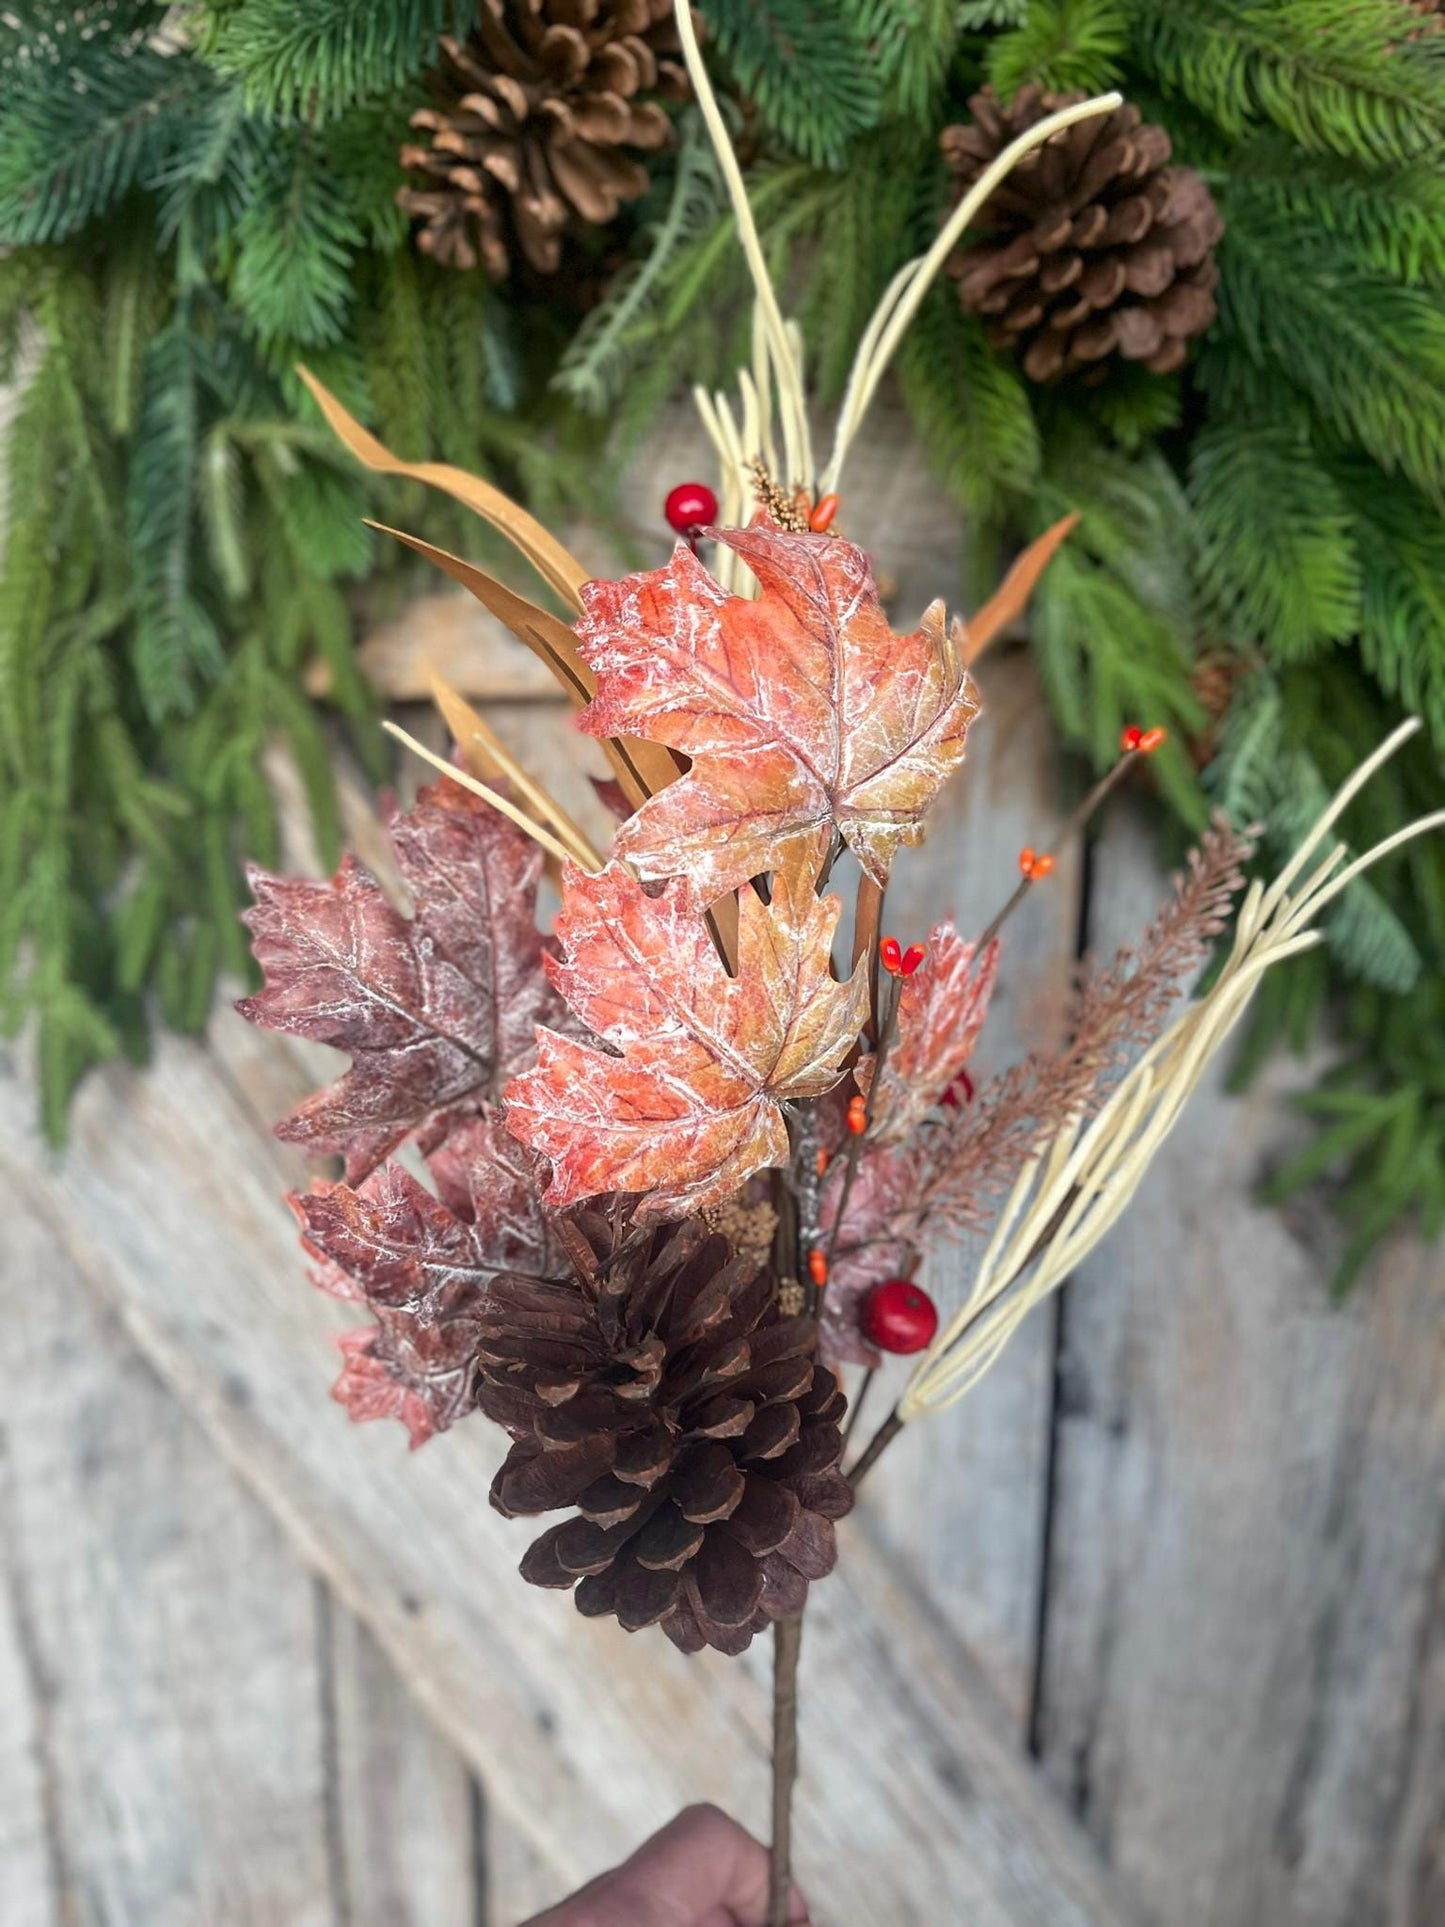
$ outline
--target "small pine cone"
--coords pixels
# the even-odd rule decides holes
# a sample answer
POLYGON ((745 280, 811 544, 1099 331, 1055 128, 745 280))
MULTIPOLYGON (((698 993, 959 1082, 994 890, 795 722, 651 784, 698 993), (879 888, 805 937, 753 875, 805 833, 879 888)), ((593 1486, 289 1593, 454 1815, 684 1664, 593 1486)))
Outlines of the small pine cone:
POLYGON ((670 139, 670 121, 654 93, 680 98, 689 90, 669 0, 483 0, 477 26, 464 44, 444 35, 431 89, 436 104, 413 115, 411 125, 427 139, 401 149, 402 166, 422 178, 396 195, 399 206, 421 224, 417 245, 442 263, 470 270, 479 259, 493 280, 506 279, 517 250, 538 274, 553 275, 561 265, 564 237, 580 225, 602 228, 649 186, 647 170, 624 149, 654 151, 670 139))
POLYGON ((627 1631, 658 1623, 684 1652, 708 1645, 737 1654, 772 1620, 801 1611, 810 1581, 830 1572, 836 1555, 833 1521, 851 1508, 851 1489, 839 1470, 843 1400, 832 1373, 814 1359, 815 1322, 778 1316, 771 1272, 751 1266, 698 1220, 615 1238, 607 1219, 586 1214, 558 1225, 576 1274, 566 1284, 503 1278, 481 1338, 479 1405, 516 1439, 495 1481, 491 1501, 508 1517, 576 1506, 576 1515, 542 1533, 521 1562, 523 1577, 545 1587, 576 1588, 576 1606, 587 1616, 615 1615, 627 1631))
POLYGON ((1209 649, 1197 658, 1191 674, 1192 691, 1205 713, 1205 722, 1190 739, 1188 747, 1195 766, 1202 769, 1211 761, 1218 745, 1219 731, 1240 680, 1259 665, 1252 655, 1226 648, 1209 649))
MULTIPOLYGON (((975 237, 948 262, 965 310, 983 316, 991 345, 1018 353, 1029 379, 1043 383, 1075 371, 1100 381, 1111 359, 1135 361, 1160 374, 1181 366, 1189 343, 1215 318, 1217 271, 1212 252, 1224 226, 1203 179, 1191 168, 1169 165, 1172 144, 1164 128, 1143 124, 1138 109, 1127 103, 1112 112, 1074 124, 1029 153, 990 197, 975 237)), ((957 184, 955 203, 1011 141, 1048 114, 1083 95, 1053 95, 1027 84, 1006 110, 988 87, 969 101, 974 121, 945 129, 940 142, 957 184)))

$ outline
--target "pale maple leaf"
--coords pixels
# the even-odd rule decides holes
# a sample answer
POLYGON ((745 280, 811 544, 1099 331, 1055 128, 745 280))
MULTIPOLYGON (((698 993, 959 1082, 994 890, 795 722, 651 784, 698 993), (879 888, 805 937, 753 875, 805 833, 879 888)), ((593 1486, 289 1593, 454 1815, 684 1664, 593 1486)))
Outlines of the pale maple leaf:
POLYGON ((470 1121, 446 1146, 453 1173, 465 1168, 467 1208, 459 1214, 401 1165, 388 1162, 357 1187, 321 1181, 288 1199, 301 1225, 303 1246, 315 1263, 313 1279, 324 1291, 368 1306, 377 1323, 340 1335, 346 1363, 333 1393, 356 1420, 396 1416, 406 1425, 415 1447, 465 1414, 475 1402, 476 1364, 484 1311, 496 1312, 493 1287, 550 1273, 559 1262, 538 1197, 532 1160, 491 1114, 470 1121))
POLYGON ((665 744, 691 758, 690 772, 649 799, 619 830, 614 850, 644 877, 686 876, 703 903, 757 875, 798 866, 815 876, 838 834, 877 883, 885 881, 897 848, 922 840, 922 815, 964 755, 966 731, 980 705, 939 602, 908 635, 894 632, 880 606, 869 559, 861 549, 838 538, 785 532, 761 521, 747 530, 717 531, 718 538, 744 558, 763 589, 756 601, 728 595, 681 543, 664 569, 582 587, 585 615, 576 626, 579 648, 597 677, 597 694, 579 721, 599 737, 627 733, 665 744))
POLYGON ((413 1132, 424 1152, 440 1142, 454 1122, 496 1092, 531 1053, 535 1024, 558 1011, 542 967, 544 943, 536 923, 536 888, 542 860, 535 844, 459 785, 443 783, 420 794, 412 811, 394 816, 389 826, 401 873, 417 909, 410 919, 394 907, 368 872, 349 855, 330 881, 279 878, 254 868, 249 874, 256 905, 245 914, 266 985, 237 1008, 262 1027, 314 1038, 350 1053, 353 1067, 338 1083, 308 1099, 277 1127, 277 1135, 319 1153, 344 1154, 349 1181, 357 1182, 413 1132))
POLYGON ((754 1170, 786 1162, 789 1146, 783 1103, 817 1096, 834 1083, 866 1017, 869 993, 863 968, 842 984, 831 973, 831 945, 841 905, 836 897, 818 898, 806 878, 779 872, 769 904, 745 890, 740 907, 737 977, 729 977, 681 878, 651 897, 623 865, 614 863, 596 876, 568 867, 556 931, 563 957, 548 957, 548 972, 573 1010, 616 1054, 540 1029, 537 1065, 511 1082, 504 1099, 509 1128, 553 1163, 547 1201, 555 1207, 605 1192, 646 1193, 636 1211, 640 1220, 674 1218, 730 1198, 754 1170))
MULTIPOLYGON (((975 942, 963 939, 951 921, 941 921, 930 931, 924 960, 912 976, 902 980, 893 1037, 876 1090, 871 1093, 872 1137, 879 1142, 896 1143, 909 1136, 938 1104, 970 1059, 988 1010, 997 974, 1000 945, 993 939, 980 962, 975 942)), ((858 1070, 860 1084, 867 1085, 866 1062, 858 1070)))

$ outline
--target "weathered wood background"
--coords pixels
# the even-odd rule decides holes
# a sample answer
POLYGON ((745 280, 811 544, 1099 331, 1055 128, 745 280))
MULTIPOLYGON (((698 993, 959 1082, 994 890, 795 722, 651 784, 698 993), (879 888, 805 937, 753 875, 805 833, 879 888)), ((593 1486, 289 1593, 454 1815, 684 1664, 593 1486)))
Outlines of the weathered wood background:
MULTIPOLYGON (((352 1428, 327 1397, 336 1309, 307 1290, 279 1191, 302 1173, 265 1128, 309 1083, 316 1061, 219 1011, 205 1046, 163 1041, 149 1071, 105 1074, 84 1090, 64 1161, 38 1146, 22 1062, 6 1061, 0 1089, 0 1924, 123 1923, 128 1927, 509 1927, 626 1849, 686 1798, 713 1797, 761 1828, 766 1784, 766 1656, 693 1662, 523 1589, 513 1570, 527 1534, 486 1509, 496 1445, 478 1422, 410 1457, 392 1428, 352 1428)), ((1256 1175, 1290 1143, 1286 1069, 1241 1100, 1203 1090, 1125 1223, 966 1405, 902 1441, 848 1528, 841 1574, 817 1590, 805 1652, 801 1872, 828 1927, 1257 1927, 1438 1927, 1445 1919, 1445 1322, 1441 1259, 1402 1239, 1343 1309, 1328 1302, 1333 1228, 1308 1205, 1280 1216, 1250 1202, 1256 1175)), ((943 908, 982 922, 1008 887, 1017 848, 1045 837, 1070 798, 1024 653, 986 664, 987 719, 925 851, 907 860, 889 900, 893 922, 916 935, 943 908)), ((1138 797, 1115 809, 1085 862, 1072 856, 1019 920, 988 1051, 998 1057, 1057 1031, 1076 951, 1112 945, 1144 922, 1160 886, 1138 797)), ((902 619, 957 591, 957 530, 896 423, 883 416, 850 481, 902 619)), ((577 746, 546 689, 486 640, 498 725, 550 777, 577 746)), ((375 643, 394 677, 423 635, 443 638, 453 673, 484 647, 481 621, 450 600, 375 643)), ((632 497, 641 525, 663 478, 707 470, 682 426, 650 450, 632 497)), ((968 1254, 941 1255, 932 1282, 947 1298, 968 1254)))

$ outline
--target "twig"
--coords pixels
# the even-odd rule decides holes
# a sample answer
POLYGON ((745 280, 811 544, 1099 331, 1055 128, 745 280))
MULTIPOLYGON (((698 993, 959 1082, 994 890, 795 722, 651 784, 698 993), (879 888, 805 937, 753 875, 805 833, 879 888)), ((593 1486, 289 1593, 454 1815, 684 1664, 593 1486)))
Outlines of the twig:
POLYGON ((868 1368, 865 1372, 848 1416, 842 1443, 842 1455, 845 1456, 861 1417, 864 1402, 877 1374, 877 1366, 868 1368))
POLYGON ((864 1478, 891 1443, 903 1429, 905 1422, 896 1404, 888 1418, 873 1437, 848 1476, 855 1493, 864 1478))
POLYGON ((774 1622, 774 1660, 772 1786, 772 1849, 768 1927, 788 1927, 792 1884, 791 1871, 792 1799, 798 1771, 798 1743, 797 1722, 799 1658, 803 1623, 801 1613, 774 1622))
POLYGON ((392 722, 384 721, 383 728, 442 774, 479 796, 528 835, 544 849, 563 862, 576 861, 574 852, 504 796, 434 753, 392 722))
MULTIPOLYGON (((1123 753, 1110 771, 1099 780, 1070 815, 1045 852, 1050 857, 1056 856, 1065 844, 1086 825, 1095 812, 1120 783, 1126 773, 1141 756, 1141 751, 1129 750, 1123 753)), ((981 955, 1029 891, 1035 880, 1033 876, 1025 874, 1004 904, 977 939, 976 952, 981 955)))
POLYGON ((894 985, 880 1024, 877 1046, 873 1059, 873 1069, 864 1131, 850 1133, 845 1154, 845 1168, 839 1201, 826 1252, 828 1267, 832 1264, 859 1165, 862 1145, 868 1127, 873 1121, 872 1104, 879 1090, 889 1050, 894 1037, 902 984, 890 979, 894 985))

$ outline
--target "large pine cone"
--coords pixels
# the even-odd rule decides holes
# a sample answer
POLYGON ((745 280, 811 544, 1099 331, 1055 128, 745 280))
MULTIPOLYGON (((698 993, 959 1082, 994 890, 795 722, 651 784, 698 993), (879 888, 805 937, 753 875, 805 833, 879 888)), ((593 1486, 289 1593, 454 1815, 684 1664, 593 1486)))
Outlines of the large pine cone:
POLYGON ((671 123, 659 102, 637 98, 658 90, 679 98, 688 91, 670 0, 483 0, 477 27, 464 44, 447 35, 439 43, 443 62, 431 79, 436 106, 414 113, 411 125, 430 140, 401 149, 402 166, 422 176, 424 184, 400 189, 397 204, 422 224, 417 245, 443 263, 469 270, 481 260, 492 279, 506 279, 516 248, 539 274, 553 274, 560 266, 564 236, 576 223, 603 227, 648 186, 647 170, 621 149, 655 150, 668 142, 671 123))
POLYGON ((843 1397, 831 1372, 814 1360, 815 1323, 778 1315, 774 1282, 696 1220, 650 1232, 622 1232, 619 1259, 608 1220, 591 1215, 558 1225, 575 1269, 575 1282, 553 1283, 511 1277, 498 1281, 494 1316, 484 1320, 479 1404, 517 1440, 493 1483, 492 1502, 508 1517, 576 1506, 577 1515, 541 1534, 522 1561, 522 1575, 535 1584, 576 1589, 576 1607, 587 1616, 615 1615, 628 1631, 657 1622, 685 1652, 708 1645, 737 1654, 772 1620, 802 1611, 809 1583, 831 1570, 836 1554, 833 1521, 851 1509, 852 1491, 839 1470, 843 1397))
MULTIPOLYGON (((1217 271, 1211 252, 1224 227, 1207 187, 1194 169, 1169 165, 1172 144, 1164 128, 1142 124, 1139 110, 1127 104, 1064 129, 1025 157, 990 197, 975 237, 948 262, 965 310, 984 316, 991 344, 1019 352, 1026 375, 1041 383, 1078 369, 1101 379, 1111 357, 1138 362, 1161 374, 1181 366, 1189 343, 1215 318, 1217 271)), ((949 127, 940 139, 958 186, 954 204, 1008 144, 1040 119, 1083 95, 1053 95, 1027 84, 1005 110, 989 87, 969 100, 974 124, 949 127)))

